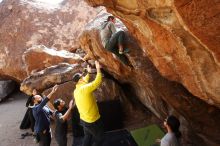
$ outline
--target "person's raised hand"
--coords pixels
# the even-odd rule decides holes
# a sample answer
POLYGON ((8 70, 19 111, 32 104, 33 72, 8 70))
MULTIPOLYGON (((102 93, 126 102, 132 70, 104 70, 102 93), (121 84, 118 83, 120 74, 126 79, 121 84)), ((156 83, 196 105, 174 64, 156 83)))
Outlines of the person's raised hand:
POLYGON ((95 61, 95 65, 98 73, 99 71, 100 73, 100 63, 97 61, 95 61))
POLYGON ((87 69, 88 73, 91 73, 92 71, 91 67, 89 66, 91 65, 87 65, 87 69))
POLYGON ((57 90, 58 86, 57 84, 53 87, 52 91, 53 93, 57 90))
POLYGON ((72 99, 69 103, 69 108, 72 109, 73 107, 73 101, 72 99))
POLYGON ((52 91, 47 95, 48 99, 54 98, 56 96, 51 96, 54 94, 58 87, 57 83, 52 89, 52 91))

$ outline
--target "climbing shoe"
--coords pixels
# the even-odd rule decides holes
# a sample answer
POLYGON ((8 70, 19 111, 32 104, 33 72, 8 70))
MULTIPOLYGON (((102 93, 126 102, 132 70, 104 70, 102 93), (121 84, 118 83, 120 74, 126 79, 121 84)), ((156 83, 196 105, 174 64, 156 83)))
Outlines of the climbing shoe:
POLYGON ((131 51, 127 48, 125 48, 123 52, 124 53, 129 53, 131 51))
POLYGON ((127 48, 125 48, 124 51, 119 51, 119 54, 124 54, 129 52, 130 50, 127 48))
POLYGON ((123 54, 123 51, 119 51, 119 54, 123 54))

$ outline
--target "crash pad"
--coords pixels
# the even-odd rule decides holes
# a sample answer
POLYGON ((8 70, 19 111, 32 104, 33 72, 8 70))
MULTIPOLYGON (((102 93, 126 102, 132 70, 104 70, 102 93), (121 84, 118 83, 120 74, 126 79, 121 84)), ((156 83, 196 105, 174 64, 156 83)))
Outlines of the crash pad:
POLYGON ((164 135, 164 133, 157 125, 153 124, 154 125, 149 125, 149 126, 137 129, 131 131, 131 134, 138 145, 139 146, 151 146, 155 145, 156 138, 157 139, 161 139, 164 135))

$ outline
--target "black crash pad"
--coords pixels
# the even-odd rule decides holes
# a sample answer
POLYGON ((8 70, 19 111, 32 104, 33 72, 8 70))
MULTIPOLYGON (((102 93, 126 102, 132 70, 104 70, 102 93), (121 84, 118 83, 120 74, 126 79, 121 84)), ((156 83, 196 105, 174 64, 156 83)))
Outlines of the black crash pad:
POLYGON ((107 132, 105 133, 105 137, 104 142, 102 146, 138 146, 135 141, 131 135, 127 130, 123 129, 124 130, 119 130, 107 132))

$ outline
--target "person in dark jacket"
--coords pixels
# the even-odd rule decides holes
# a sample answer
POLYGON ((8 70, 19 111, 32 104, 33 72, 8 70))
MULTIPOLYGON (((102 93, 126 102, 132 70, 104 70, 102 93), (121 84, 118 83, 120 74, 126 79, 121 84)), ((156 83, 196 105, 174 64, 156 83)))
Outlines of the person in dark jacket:
POLYGON ((41 97, 43 96, 37 95, 33 96, 32 101, 33 99, 34 106, 32 110, 33 110, 33 115, 35 119, 35 122, 34 131, 37 136, 37 138, 39 141, 39 146, 50 146, 51 140, 50 122, 50 116, 53 114, 49 107, 46 105, 48 101, 52 98, 52 94, 56 91, 58 86, 56 85, 55 85, 52 90, 48 95, 47 97, 43 98, 41 97))
MULTIPOLYGON (((27 108, 28 106, 28 115, 30 122, 30 127, 33 133, 34 133, 34 129, 35 121, 33 114, 32 109, 34 105, 34 103, 29 99, 28 101, 27 99, 26 106, 27 108)), ((33 97, 34 96, 37 95, 37 91, 35 88, 32 92, 33 97)))
POLYGON ((20 135, 22 136, 22 139, 26 136, 32 135, 33 137, 34 133, 34 130, 35 120, 33 116, 32 110, 34 103, 32 101, 32 97, 35 95, 37 95, 37 91, 35 88, 32 92, 32 96, 29 96, 26 102, 26 104, 27 110, 23 119, 20 126, 20 129, 27 129, 31 128, 32 133, 30 135, 28 132, 24 134, 20 135))
POLYGON ((55 138, 59 146, 67 146, 67 135, 68 125, 67 120, 70 119, 71 112, 73 105, 73 100, 71 100, 69 104, 69 108, 66 107, 65 102, 61 99, 56 99, 53 104, 55 109, 56 109, 55 114, 56 123, 55 134, 55 138))

